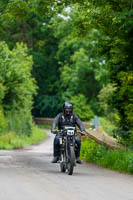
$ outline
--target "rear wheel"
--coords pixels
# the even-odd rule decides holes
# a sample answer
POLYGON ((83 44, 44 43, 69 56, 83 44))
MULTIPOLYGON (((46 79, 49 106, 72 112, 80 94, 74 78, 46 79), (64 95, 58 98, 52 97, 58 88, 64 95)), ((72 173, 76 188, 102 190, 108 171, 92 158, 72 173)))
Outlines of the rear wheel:
POLYGON ((70 148, 69 151, 69 157, 67 167, 68 171, 68 175, 72 175, 73 173, 73 169, 75 164, 74 161, 74 147, 72 146, 68 147, 70 148))

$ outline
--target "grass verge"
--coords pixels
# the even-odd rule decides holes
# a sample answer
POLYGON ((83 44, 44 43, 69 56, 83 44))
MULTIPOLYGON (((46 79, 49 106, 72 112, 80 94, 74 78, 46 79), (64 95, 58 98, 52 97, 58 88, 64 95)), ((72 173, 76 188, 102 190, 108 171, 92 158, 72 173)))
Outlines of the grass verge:
POLYGON ((0 149, 4 149, 7 150, 11 149, 22 148, 29 145, 35 144, 45 139, 46 137, 46 133, 42 130, 36 126, 33 126, 32 131, 32 132, 31 136, 19 135, 19 136, 14 133, 15 132, 10 132, 2 136, 0 136, 0 149))
POLYGON ((86 161, 88 162, 95 163, 101 166, 105 167, 109 169, 127 173, 133 174, 133 151, 129 150, 123 150, 119 149, 115 150, 109 150, 105 148, 107 147, 98 144, 94 141, 87 138, 87 139, 82 141, 81 152, 81 158, 86 161))
POLYGON ((48 129, 51 129, 51 125, 45 125, 38 124, 36 125, 40 128, 48 129))

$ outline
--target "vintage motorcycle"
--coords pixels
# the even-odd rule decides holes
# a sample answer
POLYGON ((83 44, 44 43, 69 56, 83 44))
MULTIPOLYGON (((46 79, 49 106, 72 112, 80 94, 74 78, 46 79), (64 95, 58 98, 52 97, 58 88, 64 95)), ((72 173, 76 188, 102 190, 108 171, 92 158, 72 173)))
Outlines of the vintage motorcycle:
POLYGON ((57 130, 56 134, 59 135, 60 135, 59 142, 60 140, 60 153, 59 160, 61 172, 66 172, 67 170, 68 175, 72 175, 73 173, 74 168, 76 165, 76 161, 75 156, 76 148, 75 137, 77 133, 83 134, 82 133, 81 131, 77 131, 75 127, 65 126, 64 129, 61 130, 57 130))

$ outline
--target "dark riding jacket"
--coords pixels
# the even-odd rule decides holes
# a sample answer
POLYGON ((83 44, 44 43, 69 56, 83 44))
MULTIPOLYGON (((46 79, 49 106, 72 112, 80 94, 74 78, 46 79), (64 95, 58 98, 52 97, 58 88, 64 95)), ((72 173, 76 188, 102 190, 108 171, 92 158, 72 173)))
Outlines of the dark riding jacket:
POLYGON ((72 114, 71 116, 65 116, 64 113, 59 113, 54 119, 52 125, 52 127, 51 132, 56 129, 56 126, 58 126, 59 131, 61 128, 62 130, 64 126, 71 126, 75 127, 77 125, 80 130, 81 131, 85 131, 85 129, 80 119, 76 114, 72 114))

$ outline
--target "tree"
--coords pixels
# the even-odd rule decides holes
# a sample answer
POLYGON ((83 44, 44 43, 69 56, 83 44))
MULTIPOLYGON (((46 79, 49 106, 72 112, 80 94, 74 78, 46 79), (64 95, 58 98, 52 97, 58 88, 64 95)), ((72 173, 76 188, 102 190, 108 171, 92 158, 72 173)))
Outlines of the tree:
POLYGON ((87 102, 91 107, 95 113, 99 113, 99 107, 97 101, 97 96, 100 90, 103 86, 107 84, 108 78, 108 70, 106 67, 106 56, 99 56, 98 48, 100 48, 99 41, 104 39, 96 29, 91 29, 85 37, 83 38, 74 37, 75 28, 73 28, 73 22, 77 16, 77 8, 75 7, 69 12, 63 11, 62 15, 54 18, 51 23, 55 33, 55 37, 59 40, 58 45, 57 58, 60 65, 60 70, 61 74, 60 79, 60 86, 62 91, 62 95, 64 100, 69 99, 75 95, 81 94, 85 96, 87 102))
MULTIPOLYGON (((132 35, 133 31, 133 17, 132 1, 125 1, 127 0, 119 1, 114 1, 116 0, 111 1, 107 0, 103 1, 93 0, 94 1, 85 1, 84 2, 78 1, 80 5, 79 10, 82 10, 82 17, 80 17, 74 21, 76 28, 81 36, 87 33, 91 26, 99 30, 101 34, 106 36, 108 39, 104 46, 100 51, 102 55, 106 55, 107 59, 107 64, 110 71, 110 79, 113 84, 117 87, 113 94, 112 100, 112 104, 114 108, 118 110, 119 116, 119 130, 117 130, 117 134, 124 138, 128 138, 130 140, 133 136, 133 128, 132 117, 131 117, 133 109, 133 90, 130 88, 133 83, 133 65, 132 67, 133 59, 132 55, 133 49, 132 45, 133 41, 132 35)), ((75 3, 75 1, 70 1, 71 3, 75 3)))
POLYGON ((13 129, 17 134, 22 133, 29 134, 31 133, 32 121, 31 112, 33 101, 33 96, 35 93, 36 87, 34 78, 31 76, 32 64, 33 64, 32 57, 27 55, 27 48, 22 43, 20 44, 18 43, 14 49, 10 50, 5 42, 1 42, 0 45, 0 72, 1 70, 0 77, 0 95, 1 93, 0 102, 0 106, 1 118, 3 119, 0 123, 5 123, 4 121, 5 117, 8 123, 9 124, 6 123, 5 127, 12 130, 13 129))
POLYGON ((94 114, 92 110, 89 105, 86 104, 86 98, 83 96, 85 95, 79 94, 76 96, 72 96, 71 99, 71 103, 73 103, 74 107, 74 113, 78 115, 79 116, 81 120, 86 121, 87 121, 93 118, 94 116, 94 114))
POLYGON ((16 42, 21 42, 21 41, 27 45, 29 53, 33 56, 33 62, 34 60, 33 66, 32 73, 37 82, 38 87, 37 94, 34 100, 34 105, 33 114, 36 116, 54 117, 60 109, 60 96, 57 92, 59 75, 58 64, 56 59, 55 59, 58 43, 57 39, 53 35, 53 31, 50 29, 48 24, 50 19, 50 15, 52 15, 51 7, 48 1, 43 2, 43 6, 42 8, 44 12, 45 10, 45 15, 41 13, 41 6, 42 6, 41 1, 35 1, 27 0, 29 1, 21 0, 13 0, 5 2, 3 0, 1 3, 1 15, 0 20, 1 24, 0 35, 0 40, 6 41, 10 49, 14 48, 16 42), (48 108, 51 107, 51 110, 48 108), (50 106, 53 105, 53 107, 50 106))

